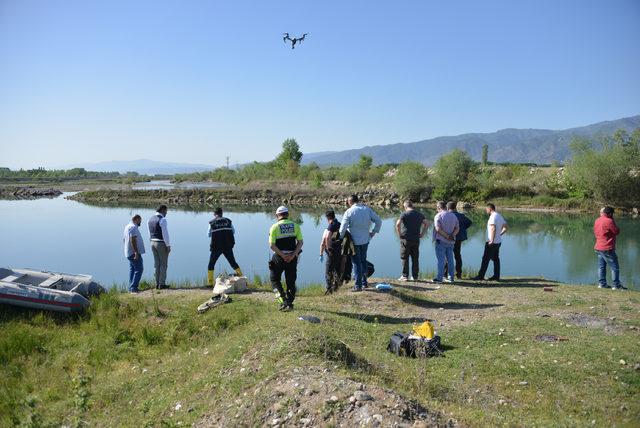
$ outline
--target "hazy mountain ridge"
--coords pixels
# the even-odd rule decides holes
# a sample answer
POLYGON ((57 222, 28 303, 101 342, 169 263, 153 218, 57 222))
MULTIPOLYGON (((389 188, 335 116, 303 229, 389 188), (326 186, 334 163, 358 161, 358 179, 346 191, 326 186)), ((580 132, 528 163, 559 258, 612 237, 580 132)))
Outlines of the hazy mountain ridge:
POLYGON ((303 155, 303 163, 315 162, 321 165, 342 165, 355 163, 363 153, 372 156, 376 164, 387 163, 398 163, 409 160, 415 160, 427 165, 432 165, 442 155, 456 148, 466 151, 476 160, 481 160, 482 145, 487 144, 489 148, 489 160, 495 162, 531 162, 543 164, 556 161, 564 162, 570 158, 569 144, 575 135, 595 140, 605 135, 609 135, 621 128, 630 132, 634 129, 640 127, 640 115, 615 120, 600 122, 585 126, 560 130, 507 128, 491 133, 471 133, 454 136, 445 136, 409 143, 398 143, 386 145, 371 146, 343 151, 311 153, 303 155))
POLYGON ((212 170, 215 166, 200 164, 169 162, 158 161, 146 159, 137 159, 139 160, 116 161, 108 161, 92 163, 82 163, 71 165, 66 165, 62 168, 84 168, 91 171, 102 171, 109 172, 116 171, 122 173, 134 171, 143 174, 153 175, 158 174, 173 174, 188 173, 212 170))

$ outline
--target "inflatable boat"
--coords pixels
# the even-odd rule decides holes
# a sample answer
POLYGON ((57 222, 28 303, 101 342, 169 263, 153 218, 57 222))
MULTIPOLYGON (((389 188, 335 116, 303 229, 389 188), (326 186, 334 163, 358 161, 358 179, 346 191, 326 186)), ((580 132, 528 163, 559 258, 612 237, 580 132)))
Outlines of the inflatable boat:
POLYGON ((0 268, 0 303, 35 309, 48 310, 62 312, 77 312, 85 310, 90 304, 89 298, 100 294, 106 290, 99 284, 93 281, 91 276, 87 275, 70 274, 24 269, 8 269, 0 268))

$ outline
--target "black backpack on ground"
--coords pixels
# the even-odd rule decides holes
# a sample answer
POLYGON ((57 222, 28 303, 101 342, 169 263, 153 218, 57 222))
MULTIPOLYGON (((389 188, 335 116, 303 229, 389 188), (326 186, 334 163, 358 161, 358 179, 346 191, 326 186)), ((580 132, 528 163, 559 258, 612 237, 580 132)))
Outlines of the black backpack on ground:
POLYGON ((419 357, 424 358, 430 356, 437 356, 442 354, 442 350, 440 348, 441 341, 439 336, 435 336, 431 339, 425 339, 409 338, 409 335, 397 332, 391 336, 387 349, 388 351, 393 353, 398 356, 403 356, 415 358, 419 357))

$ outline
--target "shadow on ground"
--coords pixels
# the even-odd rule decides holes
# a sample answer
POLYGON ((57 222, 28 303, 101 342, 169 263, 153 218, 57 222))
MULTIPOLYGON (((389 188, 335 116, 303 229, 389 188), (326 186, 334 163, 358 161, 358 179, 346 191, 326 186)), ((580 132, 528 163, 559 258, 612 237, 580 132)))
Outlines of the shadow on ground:
POLYGON ((323 312, 357 320, 369 323, 386 324, 406 324, 426 321, 424 317, 396 317, 379 314, 352 313, 348 312, 323 311, 323 312))
POLYGON ((516 279, 503 279, 498 282, 494 281, 479 281, 459 280, 454 283, 453 287, 484 288, 538 288, 551 287, 562 284, 560 282, 542 279, 540 278, 518 278, 516 279))
POLYGON ((446 310, 478 309, 486 309, 504 306, 502 304, 492 303, 472 303, 450 302, 440 302, 427 300, 417 296, 413 296, 397 290, 392 290, 389 294, 392 296, 397 298, 404 303, 428 309, 438 309, 442 308, 446 310))

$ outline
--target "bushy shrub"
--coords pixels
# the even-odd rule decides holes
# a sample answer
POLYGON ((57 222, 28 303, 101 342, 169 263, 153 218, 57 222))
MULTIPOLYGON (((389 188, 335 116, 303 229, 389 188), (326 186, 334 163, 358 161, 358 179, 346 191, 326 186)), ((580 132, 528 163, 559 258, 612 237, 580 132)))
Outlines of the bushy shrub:
POLYGON ((462 198, 471 189, 476 169, 476 164, 466 152, 456 149, 440 158, 433 167, 435 171, 433 196, 437 199, 445 200, 462 198))
POLYGON ((631 137, 627 134, 617 133, 613 137, 602 140, 600 149, 596 150, 590 142, 583 139, 574 139, 571 145, 573 156, 567 167, 568 178, 575 188, 573 193, 584 198, 592 198, 599 202, 621 206, 637 206, 640 202, 640 132, 635 132, 631 137))
POLYGON ((404 197, 420 200, 422 198, 428 198, 430 195, 432 187, 429 179, 428 172, 424 165, 417 162, 405 162, 399 166, 396 174, 394 178, 394 188, 397 193, 404 197))

